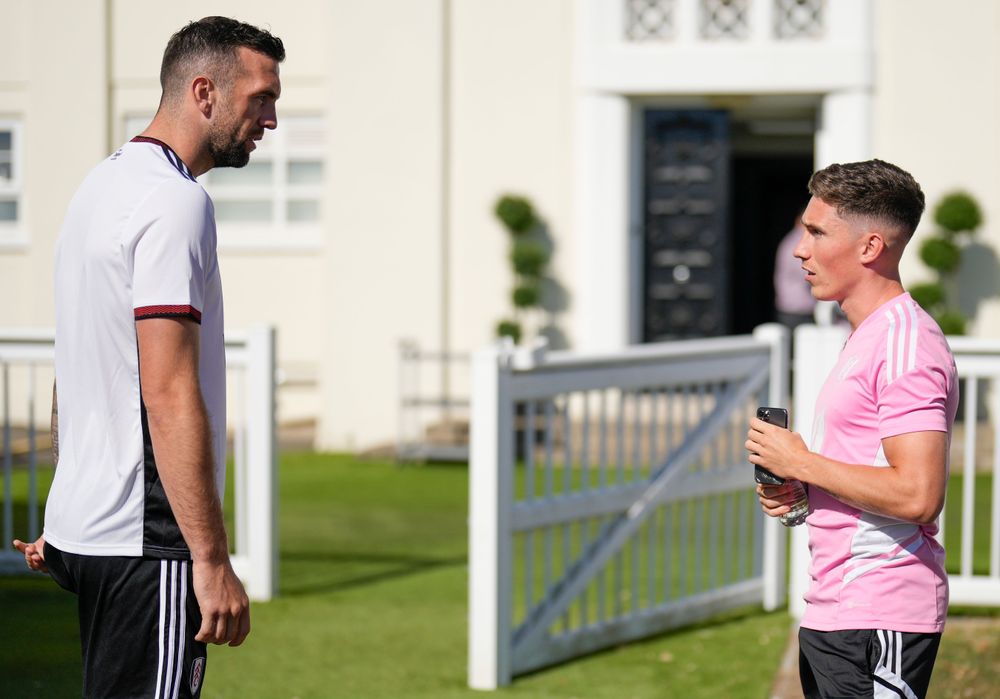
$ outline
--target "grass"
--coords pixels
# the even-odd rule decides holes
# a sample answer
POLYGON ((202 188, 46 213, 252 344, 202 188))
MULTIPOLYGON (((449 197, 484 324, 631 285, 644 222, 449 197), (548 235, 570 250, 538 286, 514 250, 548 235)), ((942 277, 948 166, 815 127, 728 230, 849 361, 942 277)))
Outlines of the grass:
MULTIPOLYGON (((282 457, 280 472, 281 597, 252 607, 253 632, 243 648, 210 648, 204 699, 243 698, 298 699, 452 699, 484 696, 466 688, 467 472, 464 467, 441 465, 399 468, 388 462, 359 460, 346 456, 291 454, 282 457)), ((641 699, 667 696, 744 698, 766 697, 786 644, 790 620, 787 614, 746 609, 697 626, 611 650, 518 679, 500 694, 541 699, 641 699)), ((0 578, 0 698, 78 697, 80 667, 74 599, 41 576, 0 578)), ((980 688, 975 696, 989 696, 1000 679, 996 664, 982 659, 997 657, 999 634, 994 623, 992 634, 967 632, 957 625, 947 632, 935 678, 936 687, 980 688)), ((24 473, 19 473, 14 492, 24 492, 24 473)), ((977 492, 989 492, 988 483, 977 483, 977 492)), ((44 493, 49 479, 42 477, 39 484, 44 493)), ((953 481, 951 493, 961 492, 953 481)))
MULTIPOLYGON (((358 460, 344 456, 293 454, 283 456, 280 471, 281 597, 252 607, 253 631, 243 648, 210 648, 204 698, 287 698, 441 699, 483 697, 466 687, 467 511, 467 469, 445 465, 399 468, 388 462, 358 460)), ((502 694, 543 699, 556 698, 751 697, 765 697, 785 644, 790 620, 785 613, 764 614, 752 609, 731 613, 715 621, 595 655, 518 679, 502 694), (718 672, 719 657, 725 658, 726 672, 718 672)), ((43 577, 0 578, 0 698, 79 696, 79 664, 74 599, 43 577)))

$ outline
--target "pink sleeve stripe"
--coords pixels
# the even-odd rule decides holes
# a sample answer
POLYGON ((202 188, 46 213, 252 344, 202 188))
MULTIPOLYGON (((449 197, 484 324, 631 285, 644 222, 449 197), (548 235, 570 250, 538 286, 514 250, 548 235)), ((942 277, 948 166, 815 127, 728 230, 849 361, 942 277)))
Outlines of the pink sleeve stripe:
POLYGON ((140 307, 134 309, 134 319, 138 320, 161 317, 188 317, 201 324, 202 312, 190 305, 155 305, 140 307))

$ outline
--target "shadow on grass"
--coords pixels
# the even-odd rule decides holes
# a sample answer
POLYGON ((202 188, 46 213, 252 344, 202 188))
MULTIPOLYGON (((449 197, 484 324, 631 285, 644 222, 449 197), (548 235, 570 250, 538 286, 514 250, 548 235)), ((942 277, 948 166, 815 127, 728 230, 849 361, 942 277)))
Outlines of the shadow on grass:
POLYGON ((571 659, 544 666, 520 675, 520 679, 544 674, 560 666, 566 665, 583 658, 597 658, 618 652, 621 648, 629 646, 655 644, 677 637, 688 638, 694 632, 710 630, 716 628, 723 627, 762 616, 765 612, 758 604, 723 612, 703 621, 685 625, 648 637, 609 646, 584 655, 577 656, 571 659))
POLYGON ((425 557, 402 554, 391 554, 300 552, 288 552, 281 555, 281 563, 325 565, 334 567, 375 566, 381 569, 375 571, 341 578, 343 571, 330 570, 326 580, 313 581, 301 585, 282 583, 281 596, 297 597, 348 590, 399 579, 441 568, 467 565, 467 556, 439 557, 425 557))

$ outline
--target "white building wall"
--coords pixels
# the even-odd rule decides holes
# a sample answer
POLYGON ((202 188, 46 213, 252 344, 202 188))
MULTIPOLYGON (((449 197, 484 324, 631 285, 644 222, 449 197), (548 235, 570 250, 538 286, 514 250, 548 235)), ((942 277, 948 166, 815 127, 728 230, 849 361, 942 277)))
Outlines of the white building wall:
MULTIPOLYGON (((511 192, 530 198, 556 244, 548 273, 569 291, 568 307, 575 308, 573 295, 575 239, 571 221, 573 111, 572 98, 572 63, 573 1, 536 2, 532 0, 458 0, 453 3, 452 112, 452 299, 451 321, 457 349, 472 350, 494 341, 497 321, 512 314, 511 292, 514 279, 508 258, 509 236, 492 211, 499 196, 511 192)), ((572 319, 562 312, 551 320, 568 340, 572 337, 572 319)), ((526 318, 526 341, 547 319, 542 317, 526 318)))
POLYGON ((929 0, 881 0, 877 5, 877 89, 874 105, 874 143, 877 156, 900 164, 915 176, 924 189, 929 207, 902 267, 904 285, 933 278, 931 272, 919 259, 917 251, 921 237, 934 232, 933 209, 943 194, 958 189, 968 190, 977 198, 984 211, 985 222, 979 240, 992 246, 992 251, 979 250, 966 256, 959 274, 966 313, 977 309, 974 300, 982 299, 971 330, 982 337, 1000 335, 1000 269, 996 260, 1000 252, 1000 89, 1000 46, 996 40, 1000 27, 1000 4, 975 0, 958 0, 946 4, 929 0))
POLYGON ((397 0, 375 3, 343 1, 333 3, 324 39, 331 51, 328 60, 328 114, 327 243, 322 294, 313 319, 321 333, 322 363, 321 367, 322 409, 318 442, 323 449, 358 449, 395 437, 397 344, 401 337, 413 338, 425 346, 437 346, 441 314, 441 177, 442 3, 438 0, 397 0))
POLYGON ((53 322, 52 261, 55 237, 68 201, 84 173, 104 154, 103 130, 106 117, 106 65, 103 51, 93 51, 93 46, 104 46, 104 1, 88 0, 67 4, 63 11, 55 12, 42 4, 21 0, 4 4, 5 35, 11 38, 0 50, 0 119, 13 118, 21 123, 23 180, 22 221, 17 238, 0 237, 0 326, 51 326, 53 322))

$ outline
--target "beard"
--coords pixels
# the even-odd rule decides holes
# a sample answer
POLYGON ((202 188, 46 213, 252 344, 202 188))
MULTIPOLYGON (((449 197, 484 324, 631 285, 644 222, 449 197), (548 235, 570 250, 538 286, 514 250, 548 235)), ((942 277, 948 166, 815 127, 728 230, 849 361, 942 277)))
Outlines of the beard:
POLYGON ((241 168, 248 164, 250 155, 245 146, 245 139, 240 139, 239 126, 233 128, 221 127, 212 131, 209 138, 208 148, 215 167, 228 167, 241 168))

